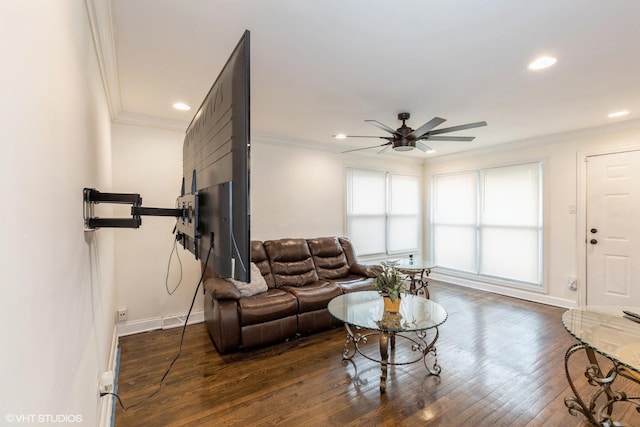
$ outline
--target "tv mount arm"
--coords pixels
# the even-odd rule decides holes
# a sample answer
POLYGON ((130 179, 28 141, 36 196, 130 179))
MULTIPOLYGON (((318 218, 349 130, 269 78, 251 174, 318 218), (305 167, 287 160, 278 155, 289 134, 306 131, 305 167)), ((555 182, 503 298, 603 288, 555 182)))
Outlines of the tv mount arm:
MULTIPOLYGON (((138 229, 141 225, 141 216, 161 216, 178 218, 174 231, 176 238, 186 249, 189 244, 197 260, 199 258, 199 247, 200 233, 198 229, 200 214, 200 196, 196 186, 196 171, 192 170, 191 193, 187 195, 185 185, 185 178, 182 179, 181 193, 177 200, 178 208, 148 208, 142 207, 142 199, 139 193, 103 193, 93 188, 84 188, 83 192, 84 210, 83 214, 85 231, 93 231, 99 228, 131 228, 138 229), (98 203, 131 204, 131 218, 101 218, 95 217, 94 206, 98 203)), ((210 241, 213 242, 213 234, 210 241)))
POLYGON ((141 216, 160 216, 182 218, 188 217, 190 213, 187 208, 152 208, 142 207, 142 199, 140 194, 132 193, 103 193, 95 189, 89 188, 84 188, 83 192, 84 208, 84 219, 85 231, 91 231, 100 228, 131 228, 138 229, 141 225, 141 216), (132 218, 100 218, 94 216, 94 206, 98 203, 131 204, 131 212, 132 218))

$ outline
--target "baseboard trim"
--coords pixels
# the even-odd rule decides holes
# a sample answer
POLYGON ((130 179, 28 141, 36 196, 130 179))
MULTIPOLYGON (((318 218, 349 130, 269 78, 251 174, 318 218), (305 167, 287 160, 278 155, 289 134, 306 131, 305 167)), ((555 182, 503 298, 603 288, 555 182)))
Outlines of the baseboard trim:
MULTIPOLYGON (((98 423, 99 427, 113 427, 114 399, 113 395, 108 395, 100 397, 99 406, 99 416, 98 423)), ((117 327, 114 327, 112 337, 110 353, 106 369, 108 371, 115 371, 117 365, 118 345, 118 338, 117 327)))
MULTIPOLYGON (((186 315, 175 315, 177 316, 157 317, 133 321, 128 321, 117 323, 117 333, 118 337, 126 336, 159 329, 170 329, 183 326, 186 315)), ((191 313, 188 324, 190 325, 204 322, 204 312, 201 311, 191 313)))
POLYGON ((538 303, 565 308, 575 308, 578 306, 576 301, 555 297, 535 292, 527 292, 526 290, 504 287, 480 282, 472 280, 434 272, 432 272, 429 277, 440 282, 449 283, 462 286, 485 291, 538 303))

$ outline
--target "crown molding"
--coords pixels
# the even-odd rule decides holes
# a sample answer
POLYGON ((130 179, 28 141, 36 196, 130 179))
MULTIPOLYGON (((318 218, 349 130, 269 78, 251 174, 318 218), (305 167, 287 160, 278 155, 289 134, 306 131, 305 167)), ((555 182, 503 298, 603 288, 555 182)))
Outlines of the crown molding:
POLYGON ((431 164, 463 159, 484 155, 519 150, 556 143, 564 142, 573 139, 589 136, 610 134, 616 132, 636 129, 640 129, 640 118, 626 121, 558 133, 544 136, 531 138, 470 150, 435 157, 425 160, 425 164, 431 164))
POLYGON ((251 143, 265 143, 273 145, 277 145, 309 149, 328 152, 337 152, 334 148, 326 144, 300 139, 256 132, 251 131, 251 143))
MULTIPOLYGON (((261 143, 313 150, 338 154, 342 154, 343 147, 336 145, 322 143, 299 139, 267 134, 252 131, 251 138, 252 143, 261 143)), ((343 158, 351 160, 356 159, 369 159, 384 160, 384 159, 422 165, 424 163, 424 159, 392 152, 383 154, 378 154, 374 152, 369 152, 361 151, 343 154, 343 158)))
POLYGON ((121 112, 113 119, 113 123, 142 126, 175 131, 185 132, 190 122, 169 119, 152 116, 137 113, 121 112))
POLYGON ((96 54, 106 98, 112 119, 119 115, 122 109, 120 91, 113 25, 111 9, 111 0, 85 0, 85 5, 87 12, 96 54))

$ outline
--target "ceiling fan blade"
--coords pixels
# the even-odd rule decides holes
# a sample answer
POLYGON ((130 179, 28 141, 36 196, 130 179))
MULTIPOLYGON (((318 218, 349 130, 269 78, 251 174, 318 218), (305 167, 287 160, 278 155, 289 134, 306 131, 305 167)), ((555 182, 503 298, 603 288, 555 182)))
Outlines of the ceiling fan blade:
POLYGON ((434 151, 431 147, 421 142, 417 141, 415 143, 416 148, 424 152, 434 151))
POLYGON ((378 151, 377 155, 378 154, 381 154, 385 152, 391 147, 391 143, 387 144, 385 144, 384 148, 382 150, 378 151))
POLYGON ((422 136, 429 131, 434 128, 446 121, 447 120, 442 118, 436 117, 434 117, 434 118, 413 131, 412 133, 415 137, 417 139, 422 136))
POLYGON ((452 136, 451 136, 428 136, 424 138, 422 138, 431 141, 448 141, 465 142, 469 142, 475 139, 475 137, 452 136))
POLYGON ((367 122, 375 126, 392 134, 399 135, 397 131, 375 120, 364 120, 367 122))
POLYGON ((488 124, 484 121, 480 122, 478 122, 446 128, 434 130, 428 132, 429 135, 433 135, 462 130, 485 126, 488 124))
POLYGON ((365 150, 373 148, 384 147, 382 146, 387 146, 391 145, 391 142, 387 142, 387 143, 379 145, 361 148, 349 150, 341 152, 342 154, 352 152, 365 150))
POLYGON ((351 135, 332 135, 332 137, 337 139, 356 138, 366 138, 385 139, 389 140, 393 139, 391 137, 375 136, 352 135, 351 135))

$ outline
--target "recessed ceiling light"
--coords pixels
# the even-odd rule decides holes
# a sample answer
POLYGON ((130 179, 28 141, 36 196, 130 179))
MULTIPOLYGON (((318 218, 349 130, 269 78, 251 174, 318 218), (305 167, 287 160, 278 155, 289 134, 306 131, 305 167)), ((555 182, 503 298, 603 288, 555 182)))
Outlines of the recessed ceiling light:
POLYGON ((336 139, 345 139, 348 137, 344 134, 340 133, 332 136, 336 139))
POLYGON ((186 104, 181 102, 178 102, 173 104, 173 108, 179 110, 183 111, 187 111, 191 109, 191 107, 190 106, 186 104))
POLYGON ((608 114, 608 117, 611 118, 615 118, 624 116, 630 113, 628 112, 630 111, 622 110, 624 111, 619 111, 608 114))
POLYGON ((427 154, 431 154, 437 152, 432 148, 430 148, 426 151, 424 152, 427 154))
POLYGON ((557 62, 557 58, 547 56, 543 56, 538 58, 529 64, 528 67, 531 70, 539 70, 547 68, 553 65, 557 62))

